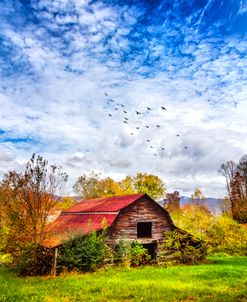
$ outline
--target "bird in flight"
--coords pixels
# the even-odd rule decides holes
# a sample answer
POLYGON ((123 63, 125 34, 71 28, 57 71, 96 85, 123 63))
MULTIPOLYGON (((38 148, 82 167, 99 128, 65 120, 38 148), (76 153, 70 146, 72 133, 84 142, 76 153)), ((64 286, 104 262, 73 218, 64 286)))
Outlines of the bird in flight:
POLYGON ((148 142, 150 142, 149 138, 147 141, 148 142))
POLYGON ((148 111, 151 111, 151 108, 150 107, 146 107, 148 111))
POLYGON ((183 148, 188 149, 188 147, 186 146, 183 148))
POLYGON ((153 148, 153 146, 150 146, 150 148, 153 148))
POLYGON ((118 108, 115 108, 115 110, 118 110, 118 108))
POLYGON ((144 127, 149 128, 149 126, 147 125, 144 127))
POLYGON ((163 110, 168 110, 163 106, 161 106, 162 111, 163 110))
POLYGON ((128 122, 125 120, 122 122, 127 124, 128 122))
POLYGON ((154 155, 155 156, 157 156, 156 152, 154 155))
POLYGON ((109 117, 112 117, 112 114, 109 113, 109 115, 108 113, 109 117))
POLYGON ((161 147, 162 151, 164 151, 166 149, 163 147, 161 147))
POLYGON ((141 128, 140 127, 136 127, 137 130, 141 128))
POLYGON ((105 91, 105 96, 110 96, 106 93, 105 91))
POLYGON ((127 111, 125 110, 122 111, 126 114, 127 114, 127 111))
POLYGON ((180 137, 179 133, 178 135, 177 133, 177 137, 180 137))
POLYGON ((122 103, 121 105, 120 103, 121 107, 125 107, 122 103))
POLYGON ((112 102, 114 102, 114 100, 112 99, 109 100, 112 102))
POLYGON ((135 134, 131 132, 130 134, 133 135, 135 134))
POLYGON ((160 125, 156 125, 157 129, 158 128, 162 127, 160 125))
POLYGON ((140 112, 136 111, 136 114, 138 115, 142 114, 140 112))
POLYGON ((126 120, 128 120, 128 118, 126 117, 123 118, 126 120))

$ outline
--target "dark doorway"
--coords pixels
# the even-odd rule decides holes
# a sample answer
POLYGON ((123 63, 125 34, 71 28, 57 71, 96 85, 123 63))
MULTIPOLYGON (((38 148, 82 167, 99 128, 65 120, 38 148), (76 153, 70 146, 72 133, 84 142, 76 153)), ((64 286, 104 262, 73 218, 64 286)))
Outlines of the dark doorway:
POLYGON ((157 243, 152 243, 148 244, 143 244, 143 247, 148 250, 148 254, 151 256, 151 260, 156 259, 157 255, 157 243))

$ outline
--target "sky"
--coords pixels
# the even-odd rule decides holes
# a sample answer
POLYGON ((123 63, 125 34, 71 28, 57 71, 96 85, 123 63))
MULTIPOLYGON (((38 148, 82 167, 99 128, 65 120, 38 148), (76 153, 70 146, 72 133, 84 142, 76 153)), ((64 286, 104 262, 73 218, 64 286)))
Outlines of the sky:
POLYGON ((79 176, 93 170, 116 180, 141 172, 151 173, 164 179, 168 193, 177 190, 183 195, 190 195, 198 186, 205 196, 220 197, 226 195, 225 180, 218 172, 221 164, 229 160, 238 161, 241 156, 247 153, 247 1, 229 0, 174 0, 166 1, 150 0, 100 1, 78 0, 0 0, 0 178, 10 170, 24 171, 26 163, 34 153, 41 155, 52 164, 61 165, 70 178, 63 194, 74 194, 72 187, 79 176))

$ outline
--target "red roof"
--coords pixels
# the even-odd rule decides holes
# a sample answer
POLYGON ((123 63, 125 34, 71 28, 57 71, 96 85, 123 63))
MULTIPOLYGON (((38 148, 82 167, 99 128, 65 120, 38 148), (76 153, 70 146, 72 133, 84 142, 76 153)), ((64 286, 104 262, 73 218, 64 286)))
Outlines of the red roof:
POLYGON ((87 200, 83 200, 65 211, 67 213, 76 213, 81 212, 79 213, 88 212, 116 212, 127 206, 135 201, 141 197, 145 195, 146 194, 131 194, 133 195, 116 196, 110 197, 106 197, 95 199, 87 200))
POLYGON ((84 200, 73 206, 60 214, 60 216, 49 226, 48 231, 48 238, 44 241, 44 246, 51 248, 59 245, 63 241, 73 235, 78 234, 86 234, 99 230, 103 228, 103 226, 110 227, 120 210, 126 207, 137 200, 146 194, 133 194, 131 195, 119 196, 99 198, 99 199, 84 200))

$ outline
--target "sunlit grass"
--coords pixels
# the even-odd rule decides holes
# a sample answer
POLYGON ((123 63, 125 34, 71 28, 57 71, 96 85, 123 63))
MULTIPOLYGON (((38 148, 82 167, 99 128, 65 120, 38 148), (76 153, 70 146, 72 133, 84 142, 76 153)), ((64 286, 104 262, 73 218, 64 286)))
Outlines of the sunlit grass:
POLYGON ((0 301, 92 301, 182 301, 212 301, 233 302, 247 301, 247 257, 213 257, 209 259, 215 263, 192 266, 179 266, 166 268, 162 267, 144 267, 136 269, 113 268, 106 271, 99 271, 94 273, 80 274, 73 274, 52 278, 41 278, 37 277, 25 278, 19 278, 9 271, 3 268, 0 269, 0 301))

